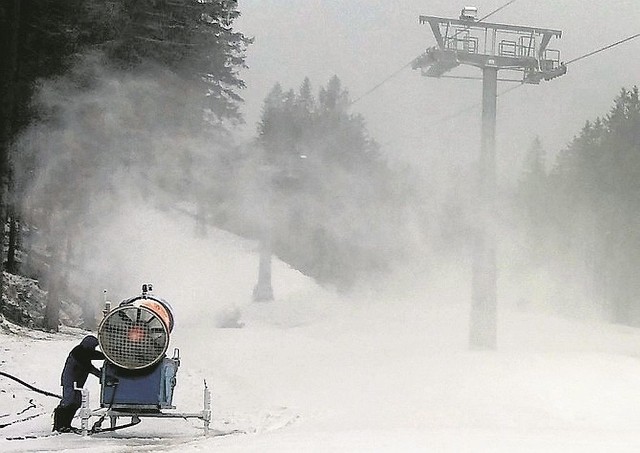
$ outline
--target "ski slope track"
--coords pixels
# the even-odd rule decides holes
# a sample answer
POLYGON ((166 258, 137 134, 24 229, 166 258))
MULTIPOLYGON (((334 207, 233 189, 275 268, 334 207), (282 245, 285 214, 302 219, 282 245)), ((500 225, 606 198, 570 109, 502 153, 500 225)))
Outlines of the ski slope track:
MULTIPOLYGON (((200 421, 146 419, 131 429, 85 437, 69 434, 21 440, 5 438, 50 433, 52 411, 59 401, 32 392, 14 382, 0 378, 0 426, 0 452, 48 451, 107 452, 394 452, 640 452, 640 333, 635 329, 596 322, 572 320, 500 305, 499 319, 499 346, 496 352, 472 352, 467 349, 468 284, 445 272, 439 280, 415 275, 385 289, 367 288, 347 297, 322 288, 276 259, 273 266, 274 303, 251 303, 250 297, 257 273, 258 258, 255 244, 216 230, 204 239, 188 239, 183 226, 160 213, 148 212, 138 216, 127 213, 127 222, 136 226, 121 233, 123 243, 136 245, 137 267, 126 270, 132 281, 123 283, 125 296, 136 294, 141 282, 154 282, 155 293, 171 302, 177 317, 170 347, 180 348, 182 358, 174 400, 178 411, 189 412, 201 410, 203 379, 213 391, 212 436, 204 438, 200 421), (33 414, 30 420, 9 423, 33 414)), ((59 392, 59 375, 67 353, 86 332, 65 328, 58 335, 7 327, 0 330, 0 369, 48 391, 59 392)), ((92 407, 98 405, 98 382, 90 377, 92 407)))

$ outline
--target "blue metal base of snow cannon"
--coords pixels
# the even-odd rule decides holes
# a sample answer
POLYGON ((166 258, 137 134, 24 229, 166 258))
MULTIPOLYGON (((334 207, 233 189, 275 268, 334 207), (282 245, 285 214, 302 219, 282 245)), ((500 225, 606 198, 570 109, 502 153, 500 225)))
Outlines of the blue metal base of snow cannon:
POLYGON ((100 401, 101 407, 107 407, 113 409, 156 410, 165 409, 173 409, 172 402, 173 392, 176 382, 176 376, 180 361, 176 358, 170 359, 165 357, 157 365, 141 370, 127 370, 116 366, 106 361, 103 367, 101 381, 101 397, 100 401))

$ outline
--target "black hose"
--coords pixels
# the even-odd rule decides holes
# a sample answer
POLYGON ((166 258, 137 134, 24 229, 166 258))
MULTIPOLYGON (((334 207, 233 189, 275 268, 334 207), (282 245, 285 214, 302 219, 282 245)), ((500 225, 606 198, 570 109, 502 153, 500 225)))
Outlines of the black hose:
MULTIPOLYGON (((115 399, 115 395, 118 383, 117 380, 111 385, 114 387, 108 409, 93 426, 89 433, 92 434, 103 432, 110 432, 136 425, 140 422, 139 418, 131 423, 109 428, 101 429, 100 426, 107 414, 112 409, 115 399)), ((3 376, 13 380, 34 391, 43 395, 62 399, 61 396, 50 392, 39 389, 12 375, 5 372, 0 371, 0 376, 3 376)), ((36 414, 4 425, 0 425, 0 429, 17 422, 22 422, 39 416, 43 414, 36 414)))
MULTIPOLYGON (((118 383, 117 380, 112 385, 114 387, 108 409, 93 426, 89 433, 92 434, 103 432, 108 432, 130 427, 140 423, 139 419, 131 422, 131 423, 109 428, 102 429, 99 427, 109 411, 111 410, 115 400, 115 395, 118 383)), ((48 396, 60 399, 62 399, 61 396, 35 387, 16 377, 6 372, 0 371, 0 376, 4 376, 17 382, 35 392, 48 396)), ((16 421, 25 421, 43 414, 38 414, 16 421)), ((0 425, 0 428, 3 428, 8 425, 0 425)), ((16 422, 12 422, 11 424, 16 422)))
POLYGON ((5 424, 0 424, 0 429, 5 428, 14 424, 17 423, 23 422, 40 416, 46 414, 44 413, 39 413, 37 414, 36 414, 24 417, 5 424))
POLYGON ((0 371, 0 376, 3 376, 13 380, 19 383, 33 391, 42 394, 46 396, 62 399, 62 396, 37 388, 14 376, 4 372, 0 371))
POLYGON ((142 421, 138 418, 132 421, 132 422, 125 424, 108 428, 97 428, 99 429, 89 431, 89 435, 97 434, 105 432, 111 432, 130 427, 134 426, 140 423, 142 421))
MULTIPOLYGON (((95 422, 90 431, 90 433, 102 432, 107 431, 113 431, 115 427, 112 427, 112 429, 101 429, 101 425, 105 418, 107 414, 112 408, 115 401, 116 392, 118 387, 118 381, 117 379, 111 383, 113 389, 110 402, 108 408, 96 422, 95 422)), ((131 426, 138 423, 133 423, 135 424, 121 426, 122 429, 126 427, 131 426)), ((106 380, 106 372, 105 375, 105 386, 107 385, 106 380)))

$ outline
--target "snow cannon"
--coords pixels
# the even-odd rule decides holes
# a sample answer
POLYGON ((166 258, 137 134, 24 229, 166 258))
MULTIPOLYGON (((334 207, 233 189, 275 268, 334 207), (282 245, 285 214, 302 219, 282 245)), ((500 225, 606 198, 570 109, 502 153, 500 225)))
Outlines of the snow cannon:
POLYGON ((173 408, 172 403, 173 390, 176 383, 176 375, 180 362, 178 349, 174 350, 173 358, 166 358, 170 335, 174 325, 173 310, 167 301, 152 294, 152 285, 144 284, 141 295, 125 300, 112 310, 105 310, 105 315, 99 327, 97 336, 101 349, 105 356, 105 363, 102 371, 101 406, 111 408, 157 410, 164 408, 173 408))
POLYGON ((180 364, 179 350, 175 348, 171 359, 166 356, 174 323, 173 309, 167 301, 152 294, 152 284, 144 284, 140 295, 125 300, 113 309, 110 302, 105 300, 104 316, 98 328, 97 336, 100 347, 105 356, 101 377, 100 409, 90 410, 88 390, 83 388, 81 414, 83 435, 130 427, 139 423, 141 417, 172 418, 198 418, 204 422, 204 431, 207 435, 211 416, 211 395, 205 380, 204 384, 202 412, 176 413, 162 411, 166 409, 175 409, 172 403, 177 371, 180 364), (131 417, 131 423, 117 426, 117 419, 124 416, 131 417), (107 416, 111 422, 111 427, 103 429, 100 425, 107 416), (89 430, 89 420, 98 415, 98 420, 89 430))
POLYGON ((100 346, 108 362, 120 368, 128 370, 137 370, 149 368, 162 360, 169 346, 169 337, 174 325, 173 311, 170 305, 164 300, 149 293, 150 285, 144 285, 142 294, 124 301, 116 308, 108 312, 100 324, 98 331, 98 338, 100 346))

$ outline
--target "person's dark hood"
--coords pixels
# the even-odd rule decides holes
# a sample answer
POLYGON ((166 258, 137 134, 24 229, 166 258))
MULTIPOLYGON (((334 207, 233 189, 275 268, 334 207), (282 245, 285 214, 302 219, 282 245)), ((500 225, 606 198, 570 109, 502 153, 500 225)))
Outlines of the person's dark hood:
POLYGON ((81 341, 80 346, 84 349, 94 349, 99 344, 98 340, 95 336, 91 335, 88 335, 81 341))

